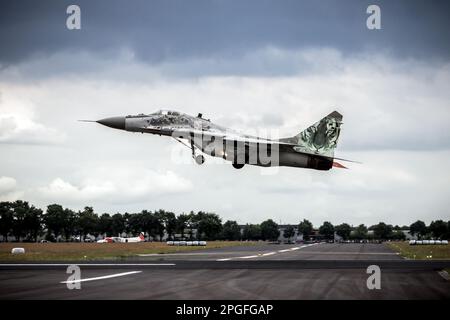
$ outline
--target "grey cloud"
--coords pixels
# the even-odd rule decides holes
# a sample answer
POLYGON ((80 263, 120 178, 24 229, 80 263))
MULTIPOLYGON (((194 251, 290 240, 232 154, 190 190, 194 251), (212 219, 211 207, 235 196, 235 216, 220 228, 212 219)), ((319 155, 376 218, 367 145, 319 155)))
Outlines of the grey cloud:
POLYGON ((18 199, 24 195, 24 192, 18 189, 16 179, 12 178, 13 177, 0 176, 0 201, 13 201, 18 199))
POLYGON ((0 141, 3 139, 1 138, 6 136, 16 129, 16 127, 17 127, 13 117, 7 117, 5 118, 0 118, 0 141))
POLYGON ((0 80, 3 96, 0 112, 0 136, 10 141, 1 145, 0 166, 1 170, 0 189, 2 199, 23 197, 42 208, 54 201, 78 209, 91 204, 98 211, 133 211, 163 208, 177 212, 196 210, 216 211, 225 219, 235 219, 242 223, 257 222, 274 217, 288 223, 296 223, 305 217, 317 224, 324 221, 372 224, 381 220, 397 224, 448 217, 449 163, 450 134, 446 123, 449 116, 449 52, 448 3, 437 1, 377 1, 382 8, 382 31, 371 31, 365 28, 365 9, 370 2, 314 1, 262 1, 137 1, 129 3, 110 1, 79 1, 82 11, 82 30, 72 32, 65 29, 65 9, 70 1, 4 2, 0 4, 0 37, 3 42, 0 54, 0 80), (238 129, 257 127, 278 127, 288 135, 294 135, 333 110, 335 106, 345 117, 336 156, 363 161, 363 165, 352 165, 350 170, 324 172, 280 167, 278 174, 266 176, 256 166, 234 171, 229 164, 217 165, 209 158, 204 166, 193 165, 188 148, 181 147, 186 164, 176 162, 171 151, 177 142, 159 137, 121 132, 97 125, 75 122, 80 118, 97 119, 108 116, 153 111, 160 108, 171 108, 191 114, 201 112, 214 122, 238 129), (59 137, 65 137, 59 145, 20 144, 26 139, 59 137))
POLYGON ((1 176, 0 179, 0 195, 5 195, 3 194, 9 193, 15 190, 16 188, 17 183, 15 179, 14 178, 1 176))
MULTIPOLYGON (((450 132, 447 128, 449 94, 446 86, 450 79, 450 64, 433 61, 428 63, 416 60, 400 60, 381 54, 346 57, 337 50, 327 49, 310 49, 303 51, 288 51, 269 47, 266 51, 256 51, 248 61, 266 61, 270 66, 272 56, 287 57, 293 71, 303 64, 309 70, 285 77, 206 76, 201 78, 167 77, 168 71, 161 65, 154 67, 135 59, 132 54, 126 52, 117 60, 102 60, 99 55, 84 54, 82 59, 89 60, 92 66, 88 73, 55 74, 43 79, 30 81, 26 75, 35 73, 70 60, 70 56, 62 54, 44 59, 20 64, 0 74, 0 79, 18 91, 13 96, 26 96, 38 108, 43 119, 60 118, 57 122, 48 121, 31 126, 36 134, 27 134, 27 130, 12 130, 11 125, 17 125, 18 121, 2 128, 4 141, 7 132, 15 133, 13 141, 19 141, 27 136, 31 139, 58 137, 58 132, 66 132, 70 126, 67 121, 79 118, 104 117, 114 115, 151 112, 161 108, 168 108, 194 114, 200 112, 217 123, 250 134, 268 134, 262 130, 280 129, 279 137, 293 136, 335 109, 344 114, 344 123, 339 144, 339 152, 358 150, 444 150, 450 148, 450 132), (32 95, 26 88, 35 88, 37 82, 41 89, 32 95), (80 115, 91 110, 104 110, 96 114, 80 115), (48 131, 55 126, 56 132, 48 131)), ((33 111, 15 115, 15 119, 27 119, 33 111)), ((188 64, 181 61, 171 66, 174 71, 188 64)), ((236 64, 246 64, 237 59, 236 64)), ((11 109, 17 104, 9 103, 11 109)))
POLYGON ((173 0, 149 1, 137 0, 125 5, 121 0, 88 1, 84 0, 76 1, 82 9, 82 30, 68 31, 65 26, 66 15, 65 9, 73 1, 2 1, 0 8, 0 37, 4 44, 0 56, 0 60, 3 65, 15 63, 39 54, 46 55, 61 51, 76 52, 82 50, 111 55, 126 46, 136 53, 137 58, 150 64, 157 64, 188 58, 231 60, 255 49, 273 46, 288 49, 301 49, 320 46, 335 47, 345 54, 367 50, 372 51, 387 50, 400 57, 435 57, 448 60, 450 51, 450 24, 447 14, 450 8, 448 1, 376 1, 382 9, 382 31, 370 31, 365 27, 366 9, 371 1, 345 1, 329 0, 317 2, 312 0, 302 1, 287 0, 282 2, 269 0, 223 1, 189 1, 173 0))

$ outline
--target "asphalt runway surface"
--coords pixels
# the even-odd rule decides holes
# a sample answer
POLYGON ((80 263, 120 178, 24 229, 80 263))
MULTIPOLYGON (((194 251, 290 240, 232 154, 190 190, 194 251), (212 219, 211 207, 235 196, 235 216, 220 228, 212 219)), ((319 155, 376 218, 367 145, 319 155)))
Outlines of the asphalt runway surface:
POLYGON ((439 271, 445 268, 450 268, 450 261, 423 261, 405 260, 382 244, 325 244, 303 245, 263 245, 212 249, 180 254, 144 255, 124 261, 78 262, 60 262, 29 264, 0 264, 0 299, 185 299, 189 300, 206 299, 285 299, 289 300, 306 299, 450 299, 450 281, 439 271), (80 289, 69 289, 66 282, 71 274, 66 273, 68 264, 77 264, 81 269, 80 289), (368 275, 367 267, 371 265, 378 265, 381 271, 381 289, 368 289, 367 284, 368 275))

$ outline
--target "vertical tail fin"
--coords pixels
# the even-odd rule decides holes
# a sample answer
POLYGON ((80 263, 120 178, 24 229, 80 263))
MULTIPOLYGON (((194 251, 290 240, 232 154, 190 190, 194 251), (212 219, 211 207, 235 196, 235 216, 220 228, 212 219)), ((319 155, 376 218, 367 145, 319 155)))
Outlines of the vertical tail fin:
POLYGON ((338 111, 333 111, 333 112, 295 136, 285 140, 287 140, 298 145, 294 147, 294 150, 311 154, 315 154, 332 158, 334 157, 334 150, 336 147, 340 132, 340 127, 342 123, 343 116, 338 111))

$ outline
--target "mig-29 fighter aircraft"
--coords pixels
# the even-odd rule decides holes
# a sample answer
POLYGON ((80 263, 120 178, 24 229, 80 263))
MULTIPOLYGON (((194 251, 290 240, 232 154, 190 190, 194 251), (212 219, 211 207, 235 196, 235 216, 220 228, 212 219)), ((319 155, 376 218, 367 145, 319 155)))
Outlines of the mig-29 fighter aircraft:
POLYGON ((79 120, 81 121, 96 122, 109 127, 132 132, 145 133, 168 136, 173 138, 191 149, 193 157, 197 164, 204 164, 205 158, 200 152, 211 156, 219 157, 231 162, 234 168, 239 169, 248 164, 267 167, 276 166, 285 166, 307 168, 319 170, 328 170, 333 167, 346 168, 333 160, 351 161, 349 160, 334 158, 334 151, 338 140, 343 117, 339 112, 334 111, 305 130, 292 137, 279 139, 268 139, 241 134, 236 131, 214 124, 208 119, 203 118, 201 113, 196 117, 175 111, 167 110, 161 110, 150 114, 141 114, 106 118, 98 121, 88 120, 79 120))

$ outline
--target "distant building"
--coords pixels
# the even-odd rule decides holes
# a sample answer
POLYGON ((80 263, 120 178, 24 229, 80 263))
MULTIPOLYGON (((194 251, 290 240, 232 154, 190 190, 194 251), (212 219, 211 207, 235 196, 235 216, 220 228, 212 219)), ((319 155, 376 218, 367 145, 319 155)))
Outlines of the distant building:
POLYGON ((277 240, 280 242, 294 241, 298 241, 303 240, 303 239, 302 235, 298 233, 298 227, 295 225, 279 225, 278 228, 279 232, 279 236, 277 240), (294 228, 294 233, 293 237, 289 238, 284 237, 284 231, 291 226, 294 228))

